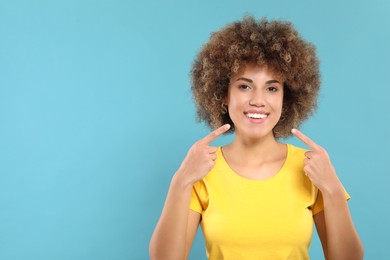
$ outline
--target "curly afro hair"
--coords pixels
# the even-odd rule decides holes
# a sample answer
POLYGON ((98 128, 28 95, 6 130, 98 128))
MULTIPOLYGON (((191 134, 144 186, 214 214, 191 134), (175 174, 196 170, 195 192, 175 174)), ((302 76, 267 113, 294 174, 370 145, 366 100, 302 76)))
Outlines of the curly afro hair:
POLYGON ((302 39, 291 23, 284 21, 269 21, 264 18, 258 21, 251 16, 245 16, 242 21, 238 21, 228 25, 217 32, 212 33, 210 39, 202 48, 195 59, 191 71, 193 96, 196 104, 198 120, 206 122, 211 130, 227 123, 233 125, 229 132, 234 131, 234 125, 224 106, 224 100, 226 99, 231 76, 246 65, 250 63, 260 66, 266 66, 282 76, 284 80, 284 89, 283 106, 281 118, 273 130, 274 136, 278 138, 288 137, 292 128, 296 128, 315 111, 320 84, 319 61, 316 55, 314 45, 302 39))

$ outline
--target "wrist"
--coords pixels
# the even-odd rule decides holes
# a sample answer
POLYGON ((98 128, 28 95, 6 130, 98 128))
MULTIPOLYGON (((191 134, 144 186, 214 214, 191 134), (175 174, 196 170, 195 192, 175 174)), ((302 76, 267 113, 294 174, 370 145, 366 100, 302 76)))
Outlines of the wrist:
POLYGON ((176 186, 182 189, 192 189, 193 186, 195 182, 191 180, 187 174, 180 169, 174 174, 174 175, 172 179, 172 185, 176 186))
POLYGON ((324 198, 327 197, 333 198, 337 198, 339 197, 345 199, 345 193, 344 189, 339 180, 336 180, 338 181, 334 183, 326 186, 321 189, 320 190, 324 198))

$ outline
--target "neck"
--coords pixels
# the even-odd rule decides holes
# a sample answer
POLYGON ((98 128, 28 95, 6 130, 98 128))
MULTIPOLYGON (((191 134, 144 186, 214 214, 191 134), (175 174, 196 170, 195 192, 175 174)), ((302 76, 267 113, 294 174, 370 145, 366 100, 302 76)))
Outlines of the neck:
POLYGON ((236 158, 239 157, 241 161, 246 161, 248 162, 254 160, 259 162, 259 157, 264 159, 265 161, 275 156, 274 152, 280 149, 283 144, 279 143, 274 137, 272 133, 268 135, 260 138, 251 138, 243 137, 237 133, 235 138, 231 144, 227 145, 224 149, 231 154, 235 154, 236 158))

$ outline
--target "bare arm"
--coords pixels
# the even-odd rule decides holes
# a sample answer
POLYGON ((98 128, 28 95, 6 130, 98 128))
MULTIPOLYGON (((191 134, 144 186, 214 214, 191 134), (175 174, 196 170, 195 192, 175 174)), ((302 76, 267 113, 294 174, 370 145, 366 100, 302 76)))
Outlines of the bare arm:
POLYGON ((201 214, 200 214, 197 212, 190 210, 189 213, 187 229, 186 246, 186 255, 185 259, 188 259, 188 257, 190 253, 193 241, 196 234, 197 229, 201 219, 201 214))
POLYGON ((200 220, 200 216, 197 212, 199 216, 197 222, 195 221, 193 216, 189 207, 192 189, 191 185, 186 186, 181 184, 176 175, 173 179, 169 189, 165 204, 161 215, 151 239, 150 244, 150 259, 185 259, 189 251, 200 220))
POLYGON ((193 145, 187 155, 179 169, 175 174, 171 183, 163 210, 151 239, 149 249, 150 256, 152 260, 160 259, 175 260, 183 260, 188 256, 200 219, 200 214, 189 209, 192 190, 193 185, 207 175, 207 174, 214 166, 214 162, 217 157, 216 152, 218 148, 209 146, 212 141, 220 135, 227 131, 231 127, 228 125, 224 125, 193 145))
POLYGON ((323 248, 326 259, 343 259, 347 260, 349 259, 354 260, 363 259, 364 251, 362 243, 354 226, 345 197, 343 187, 341 190, 327 195, 323 194, 324 200, 324 206, 325 210, 315 215, 314 218, 316 226, 323 248))
POLYGON ((327 252, 328 252, 327 242, 326 229, 326 225, 324 215, 324 211, 321 211, 313 216, 316 227, 317 232, 321 242, 323 251, 325 258, 325 259, 329 259, 328 256, 327 252))
POLYGON ((295 129, 291 132, 310 147, 311 151, 305 153, 306 158, 304 161, 305 165, 304 169, 305 173, 315 186, 321 191, 324 204, 324 211, 315 215, 314 218, 319 236, 320 237, 326 259, 337 260, 345 260, 352 259, 354 260, 363 259, 364 251, 362 243, 353 223, 345 196, 344 189, 336 174, 335 170, 326 151, 298 130, 295 129))

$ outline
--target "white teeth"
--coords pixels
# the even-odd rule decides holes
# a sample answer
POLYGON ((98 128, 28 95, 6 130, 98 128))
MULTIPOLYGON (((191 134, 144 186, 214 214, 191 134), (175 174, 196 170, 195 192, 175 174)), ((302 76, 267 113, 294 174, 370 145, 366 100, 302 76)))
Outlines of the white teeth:
POLYGON ((267 118, 268 115, 264 114, 249 113, 245 114, 248 116, 246 117, 258 119, 267 118))

